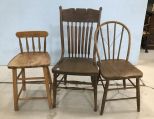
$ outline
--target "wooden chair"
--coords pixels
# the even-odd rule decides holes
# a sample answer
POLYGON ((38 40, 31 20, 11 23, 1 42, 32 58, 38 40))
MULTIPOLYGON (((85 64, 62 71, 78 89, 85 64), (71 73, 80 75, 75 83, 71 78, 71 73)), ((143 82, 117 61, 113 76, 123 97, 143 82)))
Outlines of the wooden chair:
POLYGON ((42 99, 47 98, 48 100, 49 108, 51 108, 51 86, 52 83, 50 73, 48 67, 50 64, 50 57, 46 50, 46 38, 48 35, 49 34, 45 31, 28 31, 24 32, 17 32, 16 35, 19 38, 20 50, 22 52, 17 55, 9 62, 8 67, 8 68, 12 69, 13 77, 13 86, 14 104, 14 109, 15 111, 19 110, 18 105, 18 100, 21 99, 42 99), (26 83, 28 83, 27 79, 28 80, 30 80, 29 83, 31 80, 36 81, 32 83, 38 83, 38 79, 44 79, 43 82, 45 83, 46 89, 47 97, 30 97, 20 98, 20 96, 23 90, 26 90, 26 83), (25 69, 28 68, 36 68, 39 67, 43 67, 44 77, 26 77, 25 73, 25 69), (18 89, 18 82, 19 80, 22 81, 22 86, 19 92, 18 89), (18 75, 17 73, 17 69, 21 69, 20 73, 18 75), (24 45, 26 48, 26 50, 24 50, 24 45), (43 41, 43 43, 45 44, 41 45, 43 41), (36 44, 37 41, 37 46, 36 44))
POLYGON ((143 48, 145 48, 145 52, 148 53, 148 49, 153 49, 154 47, 154 13, 147 12, 145 20, 145 23, 143 31, 142 44, 143 48))
MULTIPOLYGON (((52 71, 54 76, 53 89, 53 107, 56 107, 56 91, 59 86, 60 88, 59 84, 64 81, 64 84, 69 83, 74 83, 78 84, 82 83, 86 84, 86 82, 82 82, 76 81, 75 82, 71 81, 67 81, 67 75, 77 75, 90 76, 91 78, 94 94, 94 109, 96 112, 97 108, 97 86, 98 70, 97 65, 95 59, 93 59, 93 52, 95 52, 93 48, 94 46, 94 42, 93 38, 94 34, 93 29, 96 28, 100 21, 101 11, 101 7, 99 10, 89 9, 82 9, 78 8, 76 9, 72 8, 68 9, 64 9, 63 10, 61 6, 59 7, 60 11, 60 23, 61 43, 61 57, 58 63, 53 67, 52 71), (58 78, 61 73, 63 76, 59 81, 58 78)), ((69 87, 72 89, 77 89, 77 87, 73 88, 69 87)), ((70 88, 68 87, 62 87, 65 88, 70 88)))
POLYGON ((115 21, 108 21, 103 23, 96 29, 95 34, 95 41, 97 41, 97 37, 99 38, 98 40, 99 44, 98 42, 99 45, 95 44, 97 50, 99 71, 100 71, 100 78, 104 88, 104 92, 102 100, 101 110, 100 114, 102 115, 104 111, 105 103, 107 101, 113 101, 125 99, 137 99, 137 111, 140 111, 140 85, 139 83, 140 79, 142 76, 143 75, 141 71, 134 66, 128 61, 129 59, 130 50, 131 44, 131 35, 129 29, 123 24, 119 22, 115 21), (126 89, 133 89, 131 88, 136 88, 136 96, 127 98, 111 99, 107 99, 107 95, 108 91, 126 89), (124 85, 122 85, 122 87, 113 88, 109 88, 109 85, 111 81, 120 81, 118 80, 122 80, 124 85), (130 86, 126 85, 126 81, 129 81, 132 85, 130 86), (100 34, 97 36, 98 32, 100 34), (99 46, 102 46, 100 49, 99 46), (98 53, 101 51, 101 54, 98 53), (136 84, 133 82, 136 81, 136 84), (105 84, 103 83, 106 82, 105 84))

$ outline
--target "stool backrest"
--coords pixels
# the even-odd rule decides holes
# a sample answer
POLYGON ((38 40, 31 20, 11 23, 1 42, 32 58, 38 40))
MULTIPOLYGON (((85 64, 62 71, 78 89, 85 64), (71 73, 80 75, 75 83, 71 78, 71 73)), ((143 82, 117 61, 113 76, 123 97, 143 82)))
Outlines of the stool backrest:
POLYGON ((16 35, 19 39, 19 41, 20 49, 21 53, 26 52, 46 52, 46 37, 48 36, 48 32, 44 31, 23 31, 21 32, 17 32, 16 35))

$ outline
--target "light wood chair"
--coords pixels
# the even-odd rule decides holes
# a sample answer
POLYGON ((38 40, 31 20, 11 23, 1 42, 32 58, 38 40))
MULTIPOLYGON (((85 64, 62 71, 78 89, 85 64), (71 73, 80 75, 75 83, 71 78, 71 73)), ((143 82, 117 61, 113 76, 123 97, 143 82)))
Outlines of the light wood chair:
MULTIPOLYGON (((58 63, 53 67, 52 71, 54 75, 53 88, 53 107, 56 107, 56 96, 57 92, 56 91, 58 87, 60 88, 59 84, 63 82, 66 86, 67 83, 82 84, 87 84, 88 82, 73 81, 67 80, 67 76, 70 75, 90 76, 91 77, 91 81, 89 85, 92 85, 93 87, 94 95, 94 111, 98 110, 97 109, 97 86, 98 70, 97 66, 96 61, 93 57, 94 47, 94 30, 98 25, 100 21, 101 11, 101 7, 99 10, 91 9, 83 9, 79 8, 73 9, 75 8, 66 9, 62 9, 62 7, 60 7, 60 23, 61 43, 61 57, 58 63), (61 73, 64 76, 60 79, 59 77, 61 73)), ((61 87, 66 89, 68 88, 75 89, 79 89, 79 87, 69 87, 61 87)))
POLYGON ((140 111, 140 86, 139 82, 141 77, 143 75, 141 71, 134 66, 129 62, 129 58, 131 43, 131 35, 129 29, 122 23, 115 21, 108 21, 103 23, 96 29, 95 34, 95 41, 97 41, 97 36, 98 38, 98 43, 99 41, 98 45, 97 42, 95 44, 97 51, 99 71, 100 71, 100 77, 102 84, 104 88, 104 92, 102 100, 101 110, 100 114, 102 115, 104 111, 105 103, 107 101, 113 101, 129 99, 137 99, 137 111, 140 111), (132 97, 121 98, 111 99, 107 99, 107 95, 108 91, 118 90, 127 89, 134 89, 132 88, 136 88, 136 96, 132 97), (120 81, 120 79, 123 83, 122 87, 113 88, 109 88, 111 81, 120 81), (133 85, 130 86, 126 85, 126 81, 130 81, 128 82, 133 85), (96 35, 99 33, 99 36, 96 35))
POLYGON ((13 86, 14 104, 14 109, 15 111, 19 110, 18 104, 18 100, 21 99, 26 99, 24 100, 31 99, 43 99, 47 98, 48 100, 48 104, 50 109, 52 104, 51 95, 51 90, 52 82, 50 74, 48 67, 50 64, 50 57, 46 50, 46 38, 48 35, 49 34, 45 31, 26 31, 24 32, 17 32, 16 35, 19 39, 20 49, 21 51, 22 52, 17 55, 9 62, 8 67, 8 68, 12 69, 13 79, 13 86), (28 97, 20 98, 20 96, 23 90, 26 90, 26 83, 28 83, 27 79, 28 80, 33 80, 34 82, 32 83, 37 83, 38 81, 38 79, 44 79, 43 82, 45 83, 46 89, 47 97, 28 97), (25 73, 25 69, 28 68, 38 68, 41 67, 43 68, 44 76, 45 77, 26 77, 25 73), (19 80, 22 81, 22 86, 19 92, 18 89, 18 82, 19 80), (18 75, 17 69, 21 70, 19 74, 18 75), (24 48, 24 44, 25 46, 27 48, 24 48), (42 44, 43 41, 43 46, 42 44), (37 45, 36 43, 37 41, 37 45))

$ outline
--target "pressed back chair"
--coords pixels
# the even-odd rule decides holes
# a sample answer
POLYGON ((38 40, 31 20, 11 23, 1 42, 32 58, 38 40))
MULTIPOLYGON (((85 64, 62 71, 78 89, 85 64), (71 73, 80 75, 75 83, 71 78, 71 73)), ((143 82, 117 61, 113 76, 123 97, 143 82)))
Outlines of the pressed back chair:
POLYGON ((102 115, 104 111, 105 103, 107 101, 113 101, 127 99, 137 99, 137 111, 140 111, 140 86, 139 81, 142 76, 143 75, 141 71, 134 66, 129 62, 130 49, 131 45, 131 35, 129 29, 122 23, 115 21, 108 21, 103 23, 96 29, 95 34, 95 40, 96 42, 98 36, 98 42, 99 42, 97 46, 97 41, 95 47, 96 46, 98 58, 99 59, 97 64, 99 68, 100 76, 101 81, 104 88, 104 92, 102 100, 101 110, 100 114, 102 115), (107 95, 108 91, 126 89, 134 89, 132 88, 136 88, 136 96, 127 98, 125 98, 107 99, 107 95), (123 87, 111 88, 108 87, 111 85, 109 85, 111 81, 117 81, 122 80, 123 82, 123 87), (126 81, 129 81, 132 86, 130 86, 126 85, 126 81), (98 53, 101 51, 101 54, 98 53), (134 83, 136 80, 136 84, 134 83), (98 35, 99 32, 99 37, 98 35))
MULTIPOLYGON (((69 83, 67 82, 72 82, 67 80, 67 75, 77 75, 90 76, 91 78, 94 94, 94 109, 96 112, 97 108, 97 83, 98 71, 95 59, 93 59, 94 47, 94 29, 99 25, 101 13, 101 7, 99 10, 89 9, 83 9, 79 8, 75 9, 73 8, 67 9, 63 9, 60 5, 60 23, 61 43, 61 57, 58 63, 53 67, 52 71, 54 75, 53 92, 53 105, 55 108, 56 104, 56 93, 57 87, 59 87, 60 82, 64 82, 64 84, 69 83), (61 73, 64 76, 59 81, 58 78, 61 73)), ((76 82, 73 82, 78 84, 82 83, 84 82, 74 81, 76 82)))
POLYGON ((14 104, 14 108, 16 111, 19 110, 18 104, 18 100, 21 99, 26 99, 24 100, 31 99, 42 99, 47 98, 48 100, 49 108, 51 108, 51 85, 52 83, 50 74, 48 66, 50 65, 50 57, 46 50, 46 38, 48 35, 49 34, 45 31, 25 31, 23 32, 17 32, 16 35, 19 39, 20 50, 21 52, 17 55, 9 62, 8 67, 8 68, 12 69, 13 79, 13 86, 14 104), (45 83, 46 89, 47 97, 28 97, 20 98, 20 96, 23 90, 26 90, 26 83, 31 82, 32 79, 33 81, 33 83, 38 83, 38 79, 44 79, 43 82, 45 83), (40 68, 39 67, 43 68, 44 76, 45 77, 27 77, 25 71, 26 68, 38 68, 36 67, 40 68), (18 90, 18 86, 19 80, 22 81, 22 86, 19 92, 18 90), (20 73, 17 72, 18 69, 21 69, 20 73), (29 80, 31 81, 26 81, 29 80))

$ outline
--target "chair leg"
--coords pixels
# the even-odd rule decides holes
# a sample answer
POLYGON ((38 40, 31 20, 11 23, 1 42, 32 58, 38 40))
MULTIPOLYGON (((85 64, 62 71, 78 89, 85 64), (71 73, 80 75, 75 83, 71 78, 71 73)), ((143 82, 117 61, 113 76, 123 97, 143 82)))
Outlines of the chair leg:
POLYGON ((17 111, 19 110, 18 103, 18 93, 17 80, 17 69, 12 69, 13 79, 13 89, 14 103, 14 110, 17 111))
POLYGON ((53 82, 52 84, 52 80, 49 68, 48 66, 48 73, 49 79, 50 91, 51 93, 53 82))
POLYGON ((137 103, 137 111, 140 112, 140 85, 139 80, 140 82, 139 78, 136 78, 136 91, 137 103))
POLYGON ((64 85, 68 84, 67 83, 67 75, 64 75, 64 85))
POLYGON ((56 99, 57 87, 57 75, 58 74, 54 73, 53 82, 53 108, 57 107, 56 106, 56 99))
POLYGON ((24 92, 26 90, 26 86, 25 77, 25 68, 22 68, 22 85, 24 92))
POLYGON ((106 82, 104 90, 104 94, 103 95, 101 108, 100 115, 102 115, 104 111, 105 103, 107 96, 108 88, 109 84, 109 80, 107 81, 106 82))
POLYGON ((126 81, 127 80, 123 79, 123 86, 125 90, 126 88, 126 81))
POLYGON ((94 87, 94 76, 91 76, 92 87, 94 87))
POLYGON ((98 76, 97 75, 92 78, 94 79, 93 82, 94 94, 94 110, 96 113, 97 109, 97 85, 98 81, 97 80, 98 76))
POLYGON ((51 94, 49 86, 50 84, 49 83, 49 79, 50 81, 49 76, 48 67, 43 67, 43 69, 45 80, 46 89, 48 100, 49 108, 51 108, 52 101, 51 98, 51 94))

